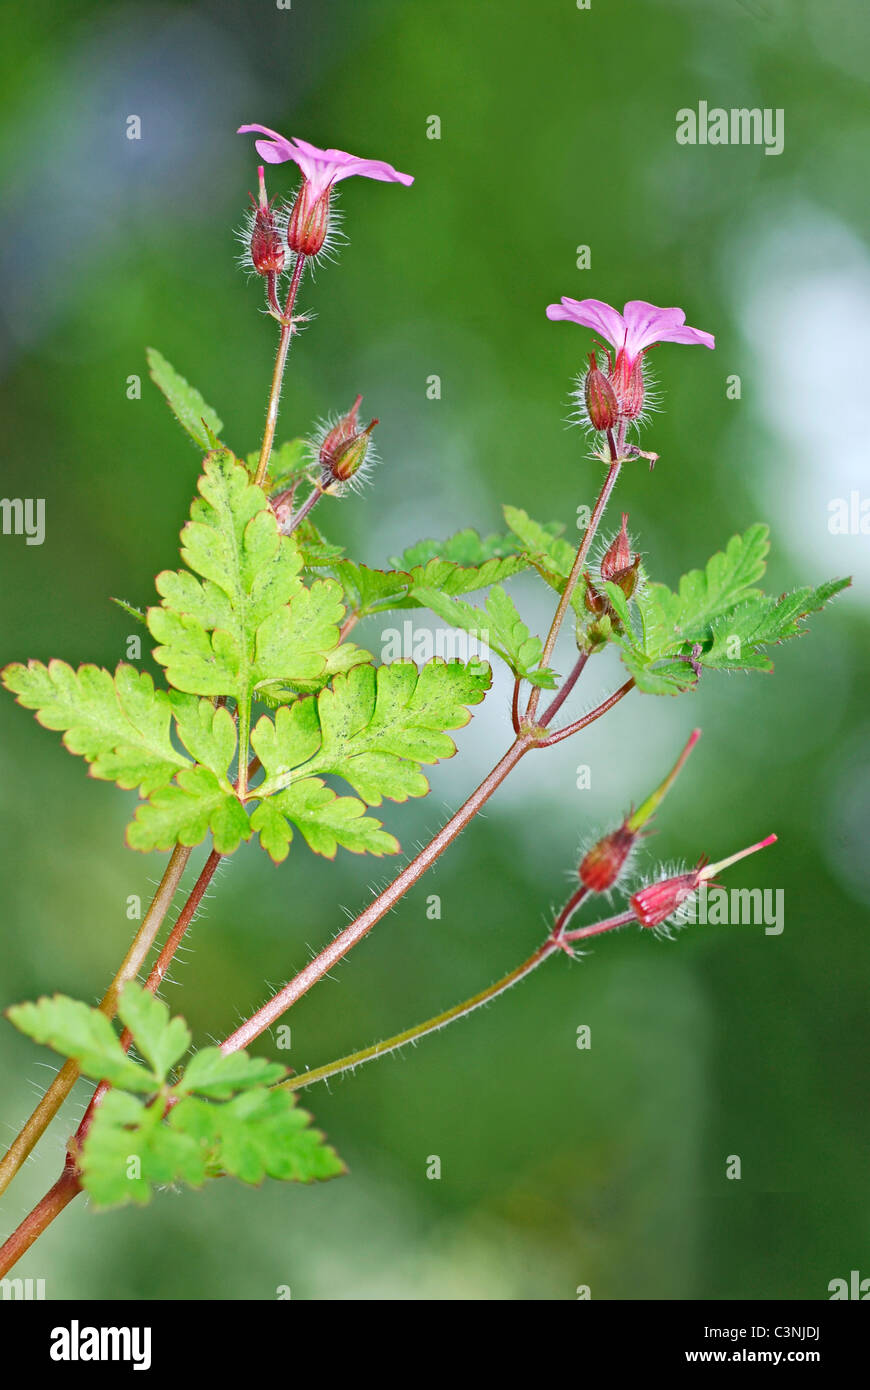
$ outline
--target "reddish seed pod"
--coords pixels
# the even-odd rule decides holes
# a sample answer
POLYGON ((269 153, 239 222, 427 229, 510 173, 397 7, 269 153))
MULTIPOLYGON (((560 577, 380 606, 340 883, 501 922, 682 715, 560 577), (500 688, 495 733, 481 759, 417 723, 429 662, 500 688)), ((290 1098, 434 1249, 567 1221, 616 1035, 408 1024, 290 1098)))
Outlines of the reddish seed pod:
POLYGON ((653 928, 662 924, 677 911, 682 904, 696 889, 700 880, 700 870, 697 870, 655 883, 643 888, 630 897, 630 904, 640 925, 644 927, 653 928))
POLYGON ((591 892, 600 893, 606 892, 616 884, 639 832, 633 832, 625 823, 616 830, 607 835, 587 852, 580 864, 578 874, 581 883, 591 892))

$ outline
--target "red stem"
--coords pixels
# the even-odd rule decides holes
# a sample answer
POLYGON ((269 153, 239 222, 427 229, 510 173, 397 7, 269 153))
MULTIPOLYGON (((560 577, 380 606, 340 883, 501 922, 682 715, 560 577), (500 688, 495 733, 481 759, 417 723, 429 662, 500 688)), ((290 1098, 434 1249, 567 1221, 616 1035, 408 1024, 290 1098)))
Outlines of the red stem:
POLYGON ((361 915, 334 939, 323 951, 221 1044, 222 1051, 229 1053, 242 1049, 267 1029, 358 943, 379 920, 386 915, 460 833, 534 743, 519 737, 502 759, 443 828, 361 915))
POLYGON ((515 734, 519 735, 520 731, 520 716, 519 707, 521 687, 521 682, 518 676, 514 682, 511 711, 512 724, 515 734))
POLYGON ((80 1189, 74 1163, 67 1162, 59 1179, 25 1218, 0 1249, 0 1277, 4 1277, 76 1195, 80 1189))
MULTIPOLYGON (((212 850, 193 888, 146 981, 144 988, 152 993, 157 993, 171 962, 199 907, 207 889, 223 856, 212 850)), ((101 1081, 96 1088, 74 1137, 74 1144, 79 1148, 84 1141, 97 1108, 110 1087, 107 1082, 101 1081)), ((121 1045, 125 1052, 129 1050, 133 1040, 130 1031, 125 1029, 121 1036, 121 1045)))
POLYGON ((539 721, 540 725, 547 726, 551 721, 573 689, 589 658, 590 652, 585 652, 580 654, 577 661, 552 702, 539 721))
POLYGON ((633 678, 629 680, 605 701, 580 719, 562 729, 550 734, 548 738, 539 745, 543 747, 550 747, 579 731, 606 713, 634 687, 634 682, 633 678))

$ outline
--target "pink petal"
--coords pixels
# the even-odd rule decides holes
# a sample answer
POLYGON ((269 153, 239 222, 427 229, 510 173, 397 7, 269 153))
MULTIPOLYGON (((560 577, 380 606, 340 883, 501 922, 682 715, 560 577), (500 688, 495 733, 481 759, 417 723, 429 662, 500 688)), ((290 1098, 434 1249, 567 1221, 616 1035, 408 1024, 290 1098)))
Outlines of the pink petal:
POLYGON ((313 193, 317 196, 334 183, 355 174, 381 181, 396 181, 408 186, 414 182, 413 177, 398 171, 388 162, 358 158, 344 151, 332 148, 324 150, 297 137, 290 141, 269 128, 259 125, 246 125, 239 128, 238 133, 258 132, 271 138, 255 142, 258 152, 267 163, 294 161, 311 184, 313 193))
POLYGON ((677 326, 670 330, 660 331, 656 341, 693 345, 703 345, 710 349, 715 349, 715 340, 714 336, 704 331, 687 326, 677 326))
POLYGON ((679 307, 661 308, 646 301, 638 300, 628 302, 624 307, 624 316, 627 329, 626 350, 628 358, 633 359, 645 348, 660 340, 663 331, 679 327, 685 323, 685 313, 679 307))
POLYGON ((611 306, 595 299, 577 301, 568 297, 563 297, 560 304, 549 305, 546 311, 549 320, 567 320, 592 329, 600 334, 617 349, 623 346, 626 333, 626 325, 622 315, 611 306))
POLYGON ((395 181, 409 187, 414 181, 414 177, 398 171, 390 164, 384 161, 348 158, 354 167, 349 167, 336 175, 336 179, 344 178, 352 174, 362 175, 378 181, 395 181))
POLYGON ((282 163, 296 158, 291 143, 275 131, 260 125, 255 124, 239 126, 237 133, 258 132, 271 138, 267 140, 255 140, 255 146, 262 159, 266 162, 273 164, 282 163))
POLYGON ((623 310, 627 327, 626 354, 632 360, 642 351, 656 342, 670 342, 715 347, 713 336, 699 330, 685 327, 685 312, 678 307, 661 308, 646 301, 627 302, 623 310))

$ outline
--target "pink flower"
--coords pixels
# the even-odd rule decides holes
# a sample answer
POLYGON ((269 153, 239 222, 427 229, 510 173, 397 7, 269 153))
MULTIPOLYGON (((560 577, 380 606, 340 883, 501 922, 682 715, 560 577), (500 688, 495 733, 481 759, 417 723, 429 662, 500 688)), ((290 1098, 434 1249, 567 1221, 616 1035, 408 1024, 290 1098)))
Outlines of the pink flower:
POLYGON ((256 140, 255 144, 260 157, 268 163, 276 164, 292 160, 297 164, 308 183, 308 193, 312 200, 318 199, 338 181, 354 175, 359 175, 381 181, 399 182, 407 186, 413 183, 413 177, 398 171, 391 165, 383 161, 359 158, 337 149, 322 150, 298 138, 288 139, 267 127, 255 124, 239 127, 237 133, 257 132, 269 138, 256 140))
MULTIPOLYGON (((622 315, 611 306, 594 299, 578 301, 564 296, 559 304, 548 305, 546 312, 550 320, 568 320, 597 331, 615 349, 615 361, 605 348, 608 359, 608 380, 617 401, 620 419, 624 422, 636 421, 643 409, 645 393, 643 354, 655 343, 664 341, 715 347, 715 341, 712 335, 685 325, 685 313, 677 307, 661 308, 640 300, 626 303, 622 315)), ((594 429, 601 428, 587 402, 587 410, 594 429)), ((597 371, 593 353, 590 377, 597 371)))
POLYGON ((685 325, 685 312, 676 307, 661 308, 641 300, 626 303, 622 314, 607 304, 594 299, 579 301, 563 296, 561 302, 547 307, 547 317, 552 320, 569 320, 596 331, 610 343, 618 353, 624 353, 629 368, 642 353, 657 342, 672 342, 693 345, 703 345, 711 349, 716 345, 712 335, 685 325))

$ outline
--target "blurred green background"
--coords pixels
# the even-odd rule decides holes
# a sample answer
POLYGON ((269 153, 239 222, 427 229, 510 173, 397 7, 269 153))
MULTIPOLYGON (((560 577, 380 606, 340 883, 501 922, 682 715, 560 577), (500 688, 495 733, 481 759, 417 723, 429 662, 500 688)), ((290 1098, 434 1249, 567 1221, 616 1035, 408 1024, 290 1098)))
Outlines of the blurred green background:
MULTIPOLYGON (((870 759, 868 750, 867 535, 830 532, 830 503, 867 493, 868 138, 866 9, 844 0, 619 0, 401 4, 398 0, 119 4, 52 3, 3 8, 0 308, 4 495, 47 499, 45 545, 3 536, 2 657, 118 662, 132 625, 107 596, 148 604, 155 572, 172 564, 200 461, 145 374, 144 345, 155 344, 217 407, 236 452, 257 448, 276 333, 236 266, 234 234, 257 174, 246 121, 388 161, 417 176, 412 190, 354 179, 341 189, 348 243, 301 296, 317 316, 292 353, 278 437, 292 437, 363 392, 384 461, 364 495, 323 505, 320 524, 369 563, 464 524, 498 530, 503 500, 573 528, 577 505, 592 502, 600 473, 567 416, 591 335, 543 315, 562 294, 683 305, 690 323, 717 334, 716 354, 663 345, 653 354, 663 405, 642 440, 662 462, 624 473, 610 526, 626 508, 653 575, 671 583, 756 518, 773 524, 772 591, 851 571, 856 587, 777 656, 774 676, 711 679, 681 701, 631 696, 603 724, 521 767, 474 826, 352 957, 293 1010, 291 1064, 303 1069, 398 1030, 481 988, 530 953, 566 892, 579 847, 661 777, 695 723, 706 736, 659 819, 646 862, 724 855, 774 829, 779 845, 732 871, 727 884, 785 889, 785 929, 697 926, 670 944, 633 931, 604 939, 578 964, 558 960, 473 1019, 304 1098, 352 1171, 321 1190, 215 1184, 205 1193, 161 1193, 147 1210, 94 1215, 82 1200, 66 1211, 17 1271, 47 1280, 48 1297, 270 1299, 283 1284, 299 1299, 573 1299, 582 1284, 598 1299, 826 1298, 830 1279, 870 1273, 866 1192, 870 759), (699 102, 784 109, 785 149, 677 145, 675 112, 699 102), (126 399, 129 375, 143 376, 141 401, 126 399), (142 140, 125 138, 128 115, 141 116, 142 140), (726 1180, 727 1156, 741 1156, 742 1179, 726 1180), (426 920, 430 893, 441 895, 441 921, 426 920), (591 1026, 592 1049, 577 1050, 579 1025, 591 1026), (741 399, 726 398, 728 375, 740 375, 741 399), (441 400, 426 399, 430 375, 441 376, 441 400), (426 1178, 429 1155, 441 1157, 441 1180, 426 1178)), ((0 809, 4 883, 2 1003, 58 989, 96 1001, 126 949, 126 897, 149 892, 163 866, 122 846, 132 796, 90 780, 54 737, 4 696, 0 809)), ((250 846, 223 868, 165 993, 203 1040, 221 1036, 309 958, 387 879, 390 868, 343 853, 330 865, 297 844, 280 871, 250 846)), ((502 677, 422 802, 386 809, 386 822, 411 850, 463 799, 508 743, 507 685, 502 677)), ((2 1026, 0 1134, 12 1137, 51 1074, 52 1056, 2 1026)), ((66 1138, 89 1093, 82 1085, 0 1207, 5 1232, 56 1177, 66 1138)), ((614 689, 619 672, 603 659, 587 672, 579 708, 614 689)), ((515 588, 536 631, 548 622, 548 593, 531 580, 515 588)), ((290 165, 270 171, 271 191, 292 188, 290 165)), ((381 621, 359 630, 377 651, 381 621)))

